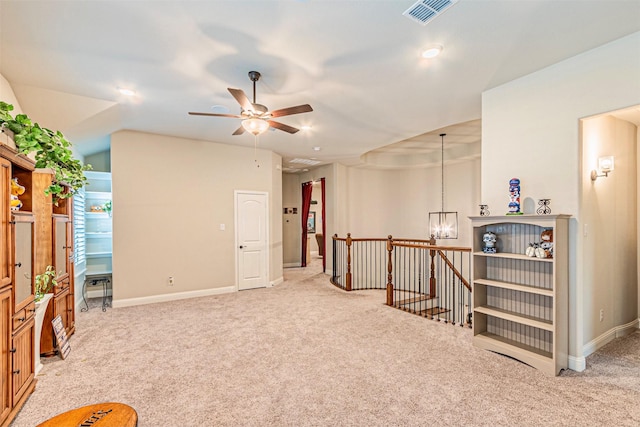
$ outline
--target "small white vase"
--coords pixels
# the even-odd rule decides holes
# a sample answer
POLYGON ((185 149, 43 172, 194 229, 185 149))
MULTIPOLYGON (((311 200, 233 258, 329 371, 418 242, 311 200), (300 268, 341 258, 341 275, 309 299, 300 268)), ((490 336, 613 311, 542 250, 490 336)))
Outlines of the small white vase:
POLYGON ((41 300, 35 303, 35 335, 34 352, 35 372, 36 376, 43 367, 40 356, 40 342, 43 323, 45 315, 49 302, 54 295, 51 293, 46 293, 41 300))

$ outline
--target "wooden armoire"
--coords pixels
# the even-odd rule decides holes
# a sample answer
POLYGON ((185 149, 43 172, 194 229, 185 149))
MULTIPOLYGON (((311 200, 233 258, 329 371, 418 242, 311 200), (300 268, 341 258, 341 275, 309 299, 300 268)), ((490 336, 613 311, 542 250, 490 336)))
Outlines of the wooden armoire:
POLYGON ((28 397, 36 389, 35 369, 36 361, 34 353, 35 327, 34 277, 45 271, 47 265, 55 265, 59 287, 54 289, 54 297, 49 304, 43 325, 41 352, 45 354, 55 354, 56 346, 52 333, 51 320, 60 313, 69 335, 74 332, 73 234, 72 217, 72 199, 62 199, 56 206, 44 191, 51 181, 52 174, 47 171, 36 171, 34 161, 0 142, 0 354, 0 426, 8 426, 28 397), (11 187, 13 178, 25 191, 18 196, 22 206, 14 211, 11 207, 11 187))

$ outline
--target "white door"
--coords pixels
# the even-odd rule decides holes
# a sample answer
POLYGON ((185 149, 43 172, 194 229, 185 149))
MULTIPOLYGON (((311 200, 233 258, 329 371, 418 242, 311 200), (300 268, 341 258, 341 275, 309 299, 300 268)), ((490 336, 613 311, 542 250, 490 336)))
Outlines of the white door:
POLYGON ((236 221, 237 281, 239 290, 244 290, 268 286, 268 261, 269 257, 268 234, 269 217, 268 212, 268 194, 263 192, 255 192, 235 191, 236 203, 236 221))

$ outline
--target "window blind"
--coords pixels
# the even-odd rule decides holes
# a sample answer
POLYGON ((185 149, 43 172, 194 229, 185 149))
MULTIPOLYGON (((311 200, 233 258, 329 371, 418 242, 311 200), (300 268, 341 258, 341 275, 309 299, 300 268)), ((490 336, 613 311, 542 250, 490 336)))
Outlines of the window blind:
POLYGON ((83 187, 74 195, 73 202, 73 214, 74 236, 74 261, 76 265, 86 261, 85 225, 85 191, 83 187))

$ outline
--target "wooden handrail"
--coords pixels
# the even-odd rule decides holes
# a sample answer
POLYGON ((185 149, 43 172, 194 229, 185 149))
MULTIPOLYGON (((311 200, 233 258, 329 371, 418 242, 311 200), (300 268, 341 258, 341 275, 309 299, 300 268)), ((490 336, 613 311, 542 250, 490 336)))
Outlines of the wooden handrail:
POLYGON ((396 246, 411 248, 425 249, 434 250, 448 250, 460 252, 471 252, 472 249, 468 247, 456 247, 450 246, 428 245, 422 245, 410 244, 396 243, 395 238, 393 245, 396 246))
POLYGON ((461 274, 451 262, 446 255, 440 250, 438 250, 438 253, 448 266, 458 278, 470 292, 472 291, 471 287, 469 283, 461 274))

